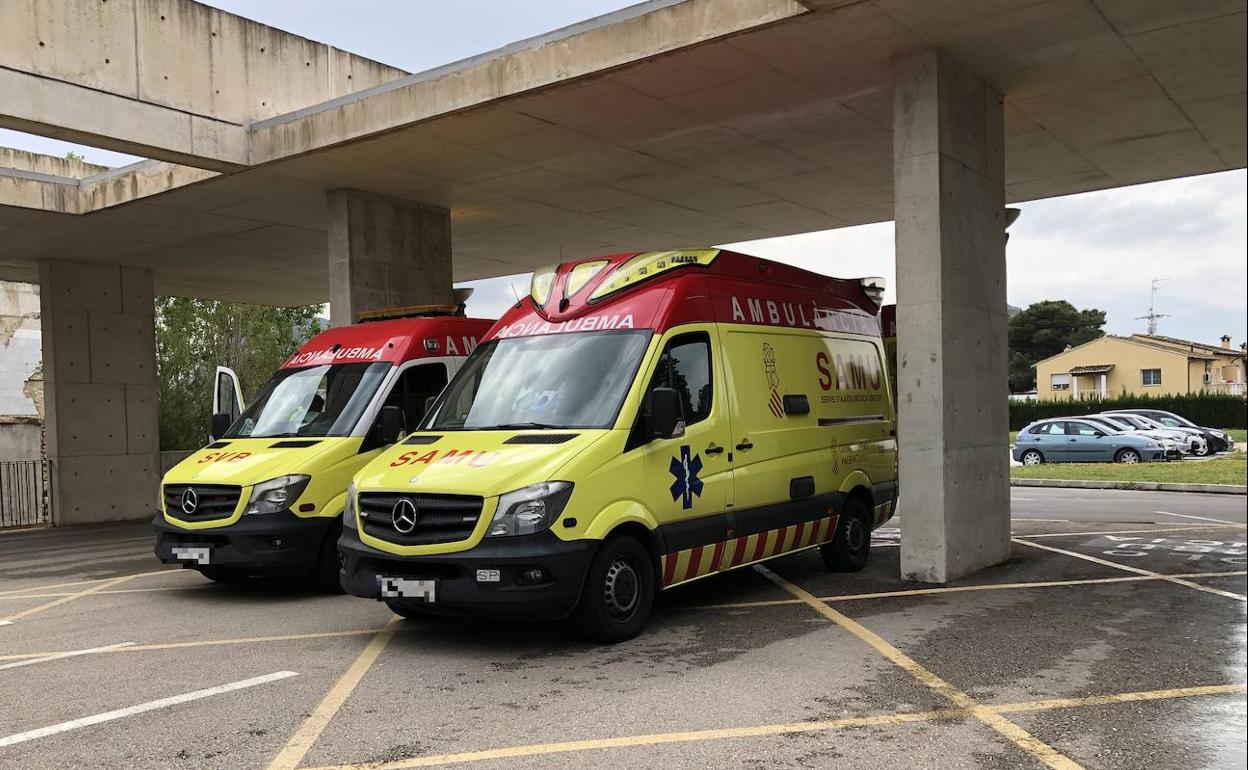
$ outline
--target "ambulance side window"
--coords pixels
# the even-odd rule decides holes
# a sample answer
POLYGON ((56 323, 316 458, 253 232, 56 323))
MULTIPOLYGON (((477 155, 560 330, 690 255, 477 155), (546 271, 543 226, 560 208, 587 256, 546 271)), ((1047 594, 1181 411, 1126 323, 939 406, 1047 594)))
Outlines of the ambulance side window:
POLYGON ((399 406, 403 411, 408 432, 414 430, 423 422, 426 401, 429 397, 438 395, 448 382, 447 369, 443 363, 432 363, 412 366, 405 370, 396 381, 383 406, 399 406))
POLYGON ((676 336, 669 341, 662 353, 649 386, 649 390, 659 387, 674 388, 680 394, 686 420, 686 427, 707 418, 710 414, 713 396, 709 336, 703 331, 676 336))

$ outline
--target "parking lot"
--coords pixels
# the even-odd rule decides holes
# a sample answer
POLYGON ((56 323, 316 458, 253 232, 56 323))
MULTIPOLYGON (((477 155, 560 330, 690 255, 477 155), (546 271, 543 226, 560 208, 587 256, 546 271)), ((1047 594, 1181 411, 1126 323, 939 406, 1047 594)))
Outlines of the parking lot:
POLYGON ((219 586, 190 571, 164 569, 151 557, 149 527, 134 525, 0 534, 0 767, 397 768, 466 764, 486 768, 617 767, 797 768, 816 767, 1243 767, 1245 744, 1245 499, 1239 496, 1017 488, 1014 493, 1015 548, 1010 561, 942 588, 902 582, 898 577, 898 529, 881 530, 867 570, 852 575, 829 575, 810 551, 665 594, 649 629, 634 641, 607 648, 578 642, 557 625, 396 620, 383 605, 353 598, 321 596, 279 583, 219 586))

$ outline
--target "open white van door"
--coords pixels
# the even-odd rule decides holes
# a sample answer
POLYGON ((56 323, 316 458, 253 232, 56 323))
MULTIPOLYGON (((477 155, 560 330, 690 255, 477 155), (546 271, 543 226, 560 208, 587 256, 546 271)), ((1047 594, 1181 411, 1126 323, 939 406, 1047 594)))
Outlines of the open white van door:
POLYGON ((237 375, 230 367, 217 366, 215 371, 212 410, 211 439, 216 440, 237 419, 245 407, 243 401, 237 375))

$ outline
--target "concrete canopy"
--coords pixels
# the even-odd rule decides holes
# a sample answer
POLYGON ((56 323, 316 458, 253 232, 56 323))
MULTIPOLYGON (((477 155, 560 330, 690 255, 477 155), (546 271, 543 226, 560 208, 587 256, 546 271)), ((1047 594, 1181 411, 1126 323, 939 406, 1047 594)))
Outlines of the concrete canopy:
POLYGON ((245 150, 227 167, 208 157, 195 169, 159 161, 76 178, 27 169, 0 173, 0 277, 34 281, 36 260, 62 258, 152 268, 158 292, 280 304, 325 301, 327 292, 325 192, 346 186, 451 209, 455 280, 519 273, 561 259, 625 250, 733 242, 893 219, 893 61, 912 50, 934 45, 1006 95, 1005 181, 1008 200, 1022 201, 1245 166, 1245 1, 1229 0, 873 0, 655 1, 431 72, 403 77, 354 94, 244 125, 245 150))

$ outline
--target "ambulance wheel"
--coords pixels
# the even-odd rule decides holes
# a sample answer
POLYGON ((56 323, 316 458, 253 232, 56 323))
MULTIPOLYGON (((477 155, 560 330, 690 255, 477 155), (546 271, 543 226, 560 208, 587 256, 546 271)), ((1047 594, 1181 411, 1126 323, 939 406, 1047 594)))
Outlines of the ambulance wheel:
POLYGON ((226 584, 245 582, 249 576, 243 573, 223 571, 210 567, 199 568, 199 570, 204 577, 215 582, 226 584))
POLYGON ((656 584, 652 559, 646 548, 634 537, 623 535, 606 540, 598 550, 589 568, 580 603, 575 612, 575 619, 579 630, 584 637, 603 643, 618 643, 635 637, 647 621, 652 610, 656 584))
POLYGON ((860 497, 854 496, 847 499, 832 540, 819 548, 826 569, 833 572, 851 572, 861 570, 867 563, 870 551, 871 535, 871 518, 866 504, 860 497))
POLYGON ((333 594, 340 594, 344 593, 340 580, 338 562, 338 550, 337 545, 341 530, 341 525, 337 524, 331 526, 323 539, 317 561, 311 573, 312 580, 316 588, 323 592, 333 594))

